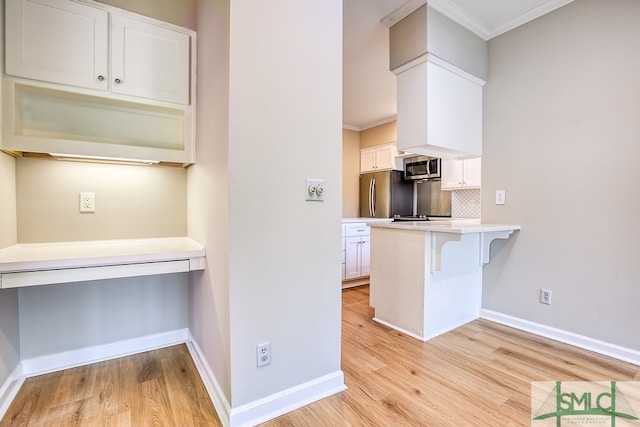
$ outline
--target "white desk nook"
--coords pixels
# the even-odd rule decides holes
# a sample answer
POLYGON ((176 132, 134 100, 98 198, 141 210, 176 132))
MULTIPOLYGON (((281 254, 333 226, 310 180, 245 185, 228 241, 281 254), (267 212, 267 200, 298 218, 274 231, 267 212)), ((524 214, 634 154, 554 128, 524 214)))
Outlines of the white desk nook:
POLYGON ((161 238, 93 241, 16 244, 0 250, 0 288, 10 288, 105 279, 165 274, 205 269, 205 249, 203 245, 187 237, 161 238))
POLYGON ((490 243, 495 239, 508 239, 514 231, 520 229, 519 225, 482 224, 473 220, 431 222, 371 223, 370 305, 375 309, 375 321, 424 341, 451 330, 479 317, 482 298, 482 268, 489 260, 490 243))

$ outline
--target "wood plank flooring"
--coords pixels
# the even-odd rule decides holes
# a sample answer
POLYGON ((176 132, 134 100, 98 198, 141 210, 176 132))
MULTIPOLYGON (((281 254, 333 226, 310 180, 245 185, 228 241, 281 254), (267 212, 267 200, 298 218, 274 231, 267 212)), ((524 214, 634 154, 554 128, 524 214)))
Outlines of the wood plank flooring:
MULTIPOLYGON (((342 349, 342 365, 348 390, 306 406, 263 424, 268 427, 287 426, 427 426, 431 427, 530 426, 530 387, 532 381, 581 380, 640 380, 640 367, 595 354, 483 320, 478 320, 424 343, 372 322, 373 309, 369 307, 368 286, 343 290, 342 349)), ((186 348, 182 345, 27 379, 0 426, 221 426, 186 348)))
POLYGON ((385 426, 474 427, 531 426, 530 389, 532 381, 581 380, 640 380, 640 367, 609 358, 487 321, 478 320, 424 343, 372 322, 373 309, 369 307, 368 286, 343 290, 342 349, 342 365, 348 390, 269 421, 261 426, 385 426))
POLYGON ((0 426, 111 426, 115 427, 138 426, 221 426, 220 422, 188 351, 184 344, 30 378, 26 380, 12 404, 0 423, 0 426))

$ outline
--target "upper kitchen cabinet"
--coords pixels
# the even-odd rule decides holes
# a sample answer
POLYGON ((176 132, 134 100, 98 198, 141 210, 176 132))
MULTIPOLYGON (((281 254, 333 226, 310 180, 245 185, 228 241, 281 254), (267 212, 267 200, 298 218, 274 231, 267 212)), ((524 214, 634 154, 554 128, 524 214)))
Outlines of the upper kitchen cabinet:
POLYGON ((6 75, 98 90, 180 104, 190 104, 190 44, 191 32, 144 18, 110 12, 92 5, 66 0, 6 0, 6 75))
POLYGON ((443 159, 442 162, 441 186, 442 190, 475 189, 481 188, 481 157, 463 160, 443 159))
POLYGON ((397 75, 397 103, 398 149, 414 153, 446 158, 462 158, 482 155, 482 92, 487 73, 487 43, 465 28, 444 16, 427 5, 423 5, 397 22, 387 22, 390 26, 390 69, 397 75))
POLYGON ((83 4, 66 0, 6 0, 5 19, 5 70, 7 75, 107 91, 109 73, 108 50, 109 15, 107 11, 83 4))
POLYGON ((53 153, 71 156, 109 157, 188 164, 195 162, 195 32, 187 29, 88 0, 6 0, 5 51, 5 77, 2 84, 2 138, 0 148, 24 152, 53 153))
POLYGON ((395 159, 397 155, 397 151, 396 144, 390 143, 363 149, 361 149, 360 162, 360 172, 363 173, 375 171, 390 170, 395 168, 395 159))

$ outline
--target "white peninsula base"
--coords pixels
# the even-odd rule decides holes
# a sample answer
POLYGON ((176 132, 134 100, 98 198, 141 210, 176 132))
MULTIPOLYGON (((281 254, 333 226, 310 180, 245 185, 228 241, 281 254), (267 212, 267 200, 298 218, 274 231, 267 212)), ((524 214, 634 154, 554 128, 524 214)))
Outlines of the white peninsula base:
POLYGON ((434 224, 415 222, 383 224, 371 224, 370 304, 375 310, 374 320, 420 340, 425 341, 462 325, 479 317, 482 299, 482 267, 489 259, 488 252, 491 241, 496 238, 507 238, 521 226, 505 225, 489 225, 471 221, 452 221, 444 223, 440 221, 434 224))

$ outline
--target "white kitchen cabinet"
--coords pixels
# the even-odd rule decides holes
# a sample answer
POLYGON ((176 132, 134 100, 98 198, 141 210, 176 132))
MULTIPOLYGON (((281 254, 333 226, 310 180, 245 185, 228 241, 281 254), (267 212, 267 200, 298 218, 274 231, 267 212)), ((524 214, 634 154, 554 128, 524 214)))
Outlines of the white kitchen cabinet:
POLYGON ((113 92, 123 94, 182 104, 189 104, 190 40, 189 34, 149 23, 138 19, 112 14, 111 19, 112 61, 110 84, 113 92))
POLYGON ((344 231, 343 240, 345 249, 344 264, 345 272, 343 280, 350 280, 368 276, 370 272, 370 228, 364 223, 349 223, 344 226, 344 231))
POLYGON ((367 148, 361 150, 360 172, 363 173, 374 171, 389 170, 393 169, 395 165, 395 159, 397 155, 397 146, 393 143, 367 148))
POLYGON ((466 189, 481 188, 481 158, 475 158, 462 160, 442 159, 442 165, 441 188, 445 190, 466 189))
POLYGON ((6 74, 14 76, 106 91, 108 87, 108 71, 109 15, 107 11, 86 4, 65 0, 6 0, 5 18, 5 60, 6 74))
POLYGON ((128 14, 120 14, 111 9, 104 9, 91 3, 83 3, 67 0, 6 0, 6 73, 12 76, 151 99, 163 102, 190 104, 190 51, 192 32, 153 20, 128 14))
POLYGON ((183 165, 195 163, 195 32, 190 30, 91 1, 61 0, 6 0, 6 17, 5 58, 7 78, 2 79, 2 135, 0 149, 38 153, 54 153, 71 156, 159 161, 183 165))
POLYGON ((398 136, 397 147, 401 150, 430 156, 446 158, 455 158, 482 154, 482 103, 483 81, 432 56, 426 56, 406 69, 402 67, 397 70, 397 116, 398 136))

